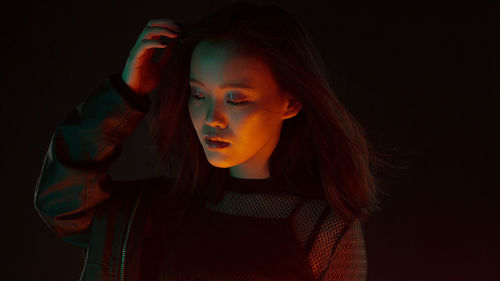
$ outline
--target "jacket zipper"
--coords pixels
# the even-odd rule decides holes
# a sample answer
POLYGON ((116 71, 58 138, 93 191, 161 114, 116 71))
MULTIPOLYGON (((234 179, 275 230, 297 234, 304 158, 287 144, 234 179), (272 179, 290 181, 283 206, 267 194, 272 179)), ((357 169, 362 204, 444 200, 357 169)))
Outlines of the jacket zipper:
POLYGON ((126 249, 129 235, 132 223, 134 219, 137 207, 140 200, 140 198, 142 194, 143 189, 142 187, 135 202, 135 203, 134 207, 132 211, 131 217, 128 223, 127 229, 123 246, 121 253, 122 258, 121 256, 120 276, 120 281, 124 281, 125 266, 126 258, 126 249))

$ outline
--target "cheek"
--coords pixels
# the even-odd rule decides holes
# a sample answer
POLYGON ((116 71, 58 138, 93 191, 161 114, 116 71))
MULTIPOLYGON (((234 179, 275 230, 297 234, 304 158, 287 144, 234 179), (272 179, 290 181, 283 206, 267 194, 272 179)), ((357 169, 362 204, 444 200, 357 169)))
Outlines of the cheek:
POLYGON ((195 110, 190 107, 189 109, 190 121, 195 131, 196 135, 198 135, 198 137, 200 137, 200 133, 203 125, 203 118, 202 120, 200 113, 199 115, 199 111, 195 110))
POLYGON ((234 119, 232 126, 239 136, 241 141, 249 145, 254 144, 260 143, 259 139, 260 140, 264 140, 268 138, 274 131, 274 119, 264 112, 260 111, 250 114, 242 115, 234 119))
POLYGON ((197 108, 190 103, 188 107, 189 113, 192 123, 196 126, 200 121, 200 119, 202 115, 199 108, 197 108))

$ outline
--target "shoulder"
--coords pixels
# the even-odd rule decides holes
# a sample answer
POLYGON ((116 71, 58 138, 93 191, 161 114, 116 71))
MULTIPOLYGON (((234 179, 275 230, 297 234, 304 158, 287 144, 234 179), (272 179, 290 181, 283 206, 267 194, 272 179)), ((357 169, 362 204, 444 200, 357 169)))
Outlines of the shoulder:
POLYGON ((334 226, 336 228, 344 228, 349 222, 342 218, 331 206, 326 199, 322 198, 304 198, 303 196, 301 200, 297 206, 295 214, 292 218, 298 220, 313 222, 315 224, 326 224, 334 226))
POLYGON ((349 223, 342 218, 331 206, 326 199, 304 198, 298 205, 291 219, 292 226, 301 238, 301 242, 305 246, 307 240, 312 240, 320 236, 329 236, 330 241, 338 239, 341 234, 349 223), (301 231, 303 235, 299 234, 301 231))

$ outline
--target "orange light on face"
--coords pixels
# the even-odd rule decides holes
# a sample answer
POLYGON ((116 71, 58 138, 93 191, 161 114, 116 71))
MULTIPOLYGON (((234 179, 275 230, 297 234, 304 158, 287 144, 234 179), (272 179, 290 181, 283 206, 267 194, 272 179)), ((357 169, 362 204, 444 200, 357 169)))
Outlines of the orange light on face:
POLYGON ((263 60, 253 57, 239 55, 230 48, 221 44, 203 41, 193 51, 190 68, 190 89, 189 109, 191 120, 204 150, 208 161, 211 165, 222 168, 234 167, 234 171, 238 170, 241 174, 255 174, 255 171, 265 172, 268 160, 279 140, 283 120, 294 116, 298 111, 294 112, 286 109, 288 104, 283 98, 267 64, 263 60), (225 141, 227 143, 218 143, 206 140, 206 136, 225 141))

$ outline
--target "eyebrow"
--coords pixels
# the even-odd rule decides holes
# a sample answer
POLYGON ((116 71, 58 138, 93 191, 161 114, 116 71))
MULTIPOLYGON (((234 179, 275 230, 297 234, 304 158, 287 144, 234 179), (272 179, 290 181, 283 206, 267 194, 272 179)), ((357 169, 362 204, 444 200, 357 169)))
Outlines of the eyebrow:
MULTIPOLYGON (((254 89, 250 86, 242 82, 232 82, 234 83, 229 83, 219 86, 219 89, 232 88, 238 88, 252 90, 254 89)), ((198 83, 199 84, 203 86, 205 85, 201 82, 193 78, 190 78, 189 81, 190 82, 198 83)))

